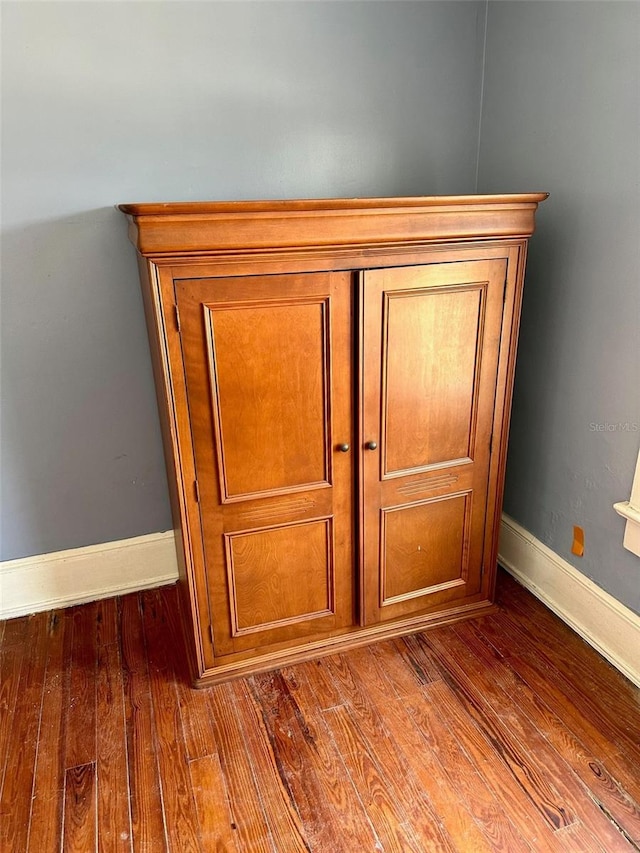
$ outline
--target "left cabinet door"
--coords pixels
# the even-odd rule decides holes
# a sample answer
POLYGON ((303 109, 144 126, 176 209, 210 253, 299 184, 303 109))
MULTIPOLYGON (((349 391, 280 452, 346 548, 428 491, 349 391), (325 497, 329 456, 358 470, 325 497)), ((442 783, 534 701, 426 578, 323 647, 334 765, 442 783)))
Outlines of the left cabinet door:
POLYGON ((349 628, 354 620, 352 378, 352 274, 340 272, 175 280, 195 460, 206 570, 216 658, 279 644, 287 645, 349 628))

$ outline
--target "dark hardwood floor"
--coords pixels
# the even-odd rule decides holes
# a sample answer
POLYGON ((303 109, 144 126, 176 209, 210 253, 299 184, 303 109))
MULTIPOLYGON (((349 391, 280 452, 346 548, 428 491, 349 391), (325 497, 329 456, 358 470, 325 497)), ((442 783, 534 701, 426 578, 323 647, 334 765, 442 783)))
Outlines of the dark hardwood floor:
POLYGON ((627 851, 640 849, 640 692, 512 579, 500 574, 498 614, 203 690, 190 689, 184 668, 174 586, 0 623, 0 851, 33 851, 204 851, 236 853, 360 853, 364 851, 510 851, 627 851))

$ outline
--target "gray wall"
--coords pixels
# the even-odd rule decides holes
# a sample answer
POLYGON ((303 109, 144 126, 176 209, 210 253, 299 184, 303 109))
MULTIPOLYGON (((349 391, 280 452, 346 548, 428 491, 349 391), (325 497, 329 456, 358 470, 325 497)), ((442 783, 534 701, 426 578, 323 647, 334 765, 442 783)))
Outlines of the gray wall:
POLYGON ((124 218, 112 209, 118 201, 467 193, 474 190, 479 114, 485 3, 136 3, 2 3, 3 196, 2 473, 2 560, 140 535, 171 527, 155 401, 133 250, 127 242, 124 218))
MULTIPOLYGON (((4 2, 3 7, 2 254, 2 560, 135 536, 171 527, 154 394, 134 258, 116 202, 219 198, 425 194, 474 192, 480 105, 485 3, 136 3, 4 2)), ((506 509, 516 520, 631 608, 640 610, 639 560, 621 547, 623 525, 610 504, 628 498, 640 432, 596 431, 590 425, 640 422, 638 350, 639 285, 640 9, 638 3, 494 2, 489 3, 478 191, 551 190, 552 196, 541 208, 530 256, 508 469, 506 509), (569 553, 573 523, 586 527, 586 557, 577 559, 569 553)))
POLYGON ((489 6, 478 191, 549 190, 552 197, 539 209, 538 230, 531 244, 524 304, 507 475, 505 510, 538 538, 629 607, 640 612, 640 559, 622 548, 624 521, 613 512, 612 502, 628 499, 640 440, 640 61, 640 7, 639 3, 491 2, 489 6), (573 523, 585 528, 585 556, 579 559, 570 553, 573 523))

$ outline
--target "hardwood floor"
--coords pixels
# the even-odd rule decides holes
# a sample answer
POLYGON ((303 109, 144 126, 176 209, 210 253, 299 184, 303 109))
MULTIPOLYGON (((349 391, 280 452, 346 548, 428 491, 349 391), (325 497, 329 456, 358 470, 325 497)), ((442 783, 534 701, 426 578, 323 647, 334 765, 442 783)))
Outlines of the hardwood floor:
POLYGON ((233 853, 360 853, 364 851, 510 851, 627 851, 640 849, 640 692, 514 581, 502 573, 499 582, 498 614, 203 690, 192 690, 186 679, 174 586, 0 623, 0 851, 66 851, 209 851, 233 853))

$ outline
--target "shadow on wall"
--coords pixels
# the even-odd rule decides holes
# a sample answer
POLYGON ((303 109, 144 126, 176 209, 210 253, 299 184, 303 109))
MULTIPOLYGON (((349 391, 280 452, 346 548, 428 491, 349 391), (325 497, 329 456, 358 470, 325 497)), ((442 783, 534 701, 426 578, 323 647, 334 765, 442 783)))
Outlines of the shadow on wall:
POLYGON ((102 208, 5 231, 3 238, 3 306, 2 367, 3 371, 2 548, 0 559, 5 560, 135 536, 172 527, 146 332, 134 250, 127 240, 126 219, 113 208, 102 208))
MULTIPOLYGON (((522 488, 522 483, 535 484, 535 494, 545 496, 550 486, 550 472, 546 464, 546 449, 560 430, 562 414, 557 408, 552 412, 547 405, 542 405, 545 390, 540 387, 541 377, 550 387, 554 383, 554 373, 563 345, 563 329, 558 320, 570 313, 567 290, 556 286, 548 271, 556 267, 562 249, 556 232, 550 223, 549 207, 561 205, 561 201, 552 195, 547 201, 537 221, 535 234, 529 246, 519 339, 506 474, 504 510, 515 518, 530 521, 531 511, 531 490, 522 488)), ((544 513, 544 499, 536 509, 538 513, 544 513)), ((572 211, 565 211, 565 216, 570 216, 572 211)))

